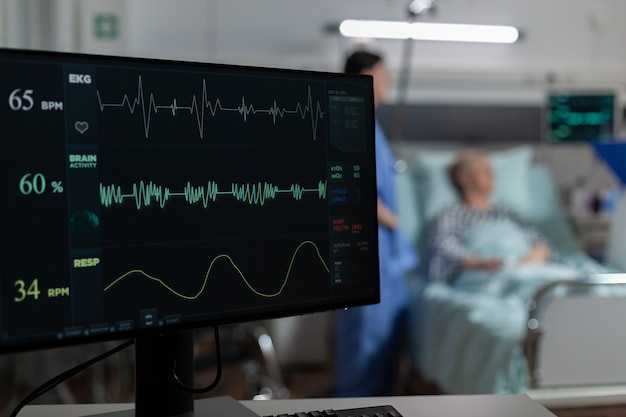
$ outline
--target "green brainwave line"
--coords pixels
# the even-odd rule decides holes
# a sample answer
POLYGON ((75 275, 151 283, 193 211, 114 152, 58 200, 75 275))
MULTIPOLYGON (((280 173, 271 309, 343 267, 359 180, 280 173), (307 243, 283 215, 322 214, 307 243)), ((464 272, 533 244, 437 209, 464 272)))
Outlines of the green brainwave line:
POLYGON ((318 183, 318 187, 317 189, 318 193, 318 197, 321 199, 325 199, 326 197, 327 182, 322 180, 321 179, 318 183))
POLYGON ((243 201, 249 204, 264 205, 267 199, 274 199, 279 190, 277 186, 266 182, 264 183, 259 182, 255 184, 231 184, 231 191, 234 198, 239 201, 243 201))
POLYGON ((248 288, 255 294, 261 297, 268 298, 273 298, 279 296, 284 289, 290 277, 293 264, 297 254, 305 245, 309 245, 313 246, 320 261, 327 272, 331 272, 320 253, 319 249, 314 242, 307 240, 300 243, 292 255, 283 283, 277 291, 273 293, 264 293, 257 290, 252 286, 243 273, 230 256, 226 254, 221 254, 215 257, 211 262, 206 272, 202 286, 195 294, 191 295, 184 294, 174 289, 161 279, 153 276, 140 269, 134 269, 127 272, 117 278, 111 283, 104 288, 104 292, 106 292, 126 278, 134 274, 139 274, 149 279, 158 283, 176 296, 183 299, 192 301, 198 299, 204 291, 206 287, 214 264, 222 258, 226 259, 237 272, 248 288))
POLYGON ((194 204, 201 201, 204 208, 208 208, 209 202, 214 202, 217 198, 219 192, 217 182, 209 181, 206 187, 200 186, 195 187, 188 181, 186 185, 184 191, 184 195, 187 202, 194 204))
POLYGON ((138 183, 133 183, 131 194, 125 194, 120 186, 99 184, 101 206, 109 207, 115 204, 119 205, 123 204, 125 199, 134 199, 135 206, 139 211, 143 207, 150 207, 154 202, 163 210, 171 197, 182 197, 191 205, 200 203, 206 209, 211 202, 216 202, 218 195, 229 195, 240 201, 253 205, 259 205, 264 206, 267 200, 276 198, 278 193, 290 193, 295 200, 301 200, 304 193, 317 192, 319 199, 326 199, 327 181, 319 180, 317 188, 307 189, 298 184, 293 184, 287 189, 281 189, 276 185, 266 182, 241 184, 231 183, 230 191, 220 191, 217 183, 209 180, 206 185, 194 186, 188 180, 182 192, 173 192, 167 187, 156 184, 151 181, 146 182, 142 180, 138 183))

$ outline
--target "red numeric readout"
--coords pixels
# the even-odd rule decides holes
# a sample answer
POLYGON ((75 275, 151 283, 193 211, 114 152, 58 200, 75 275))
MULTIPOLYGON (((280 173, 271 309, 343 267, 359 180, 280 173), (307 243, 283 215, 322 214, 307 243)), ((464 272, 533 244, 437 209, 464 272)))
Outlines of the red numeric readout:
POLYGON ((363 231, 364 227, 363 223, 356 219, 352 219, 343 217, 333 218, 331 230, 336 233, 359 233, 363 231))

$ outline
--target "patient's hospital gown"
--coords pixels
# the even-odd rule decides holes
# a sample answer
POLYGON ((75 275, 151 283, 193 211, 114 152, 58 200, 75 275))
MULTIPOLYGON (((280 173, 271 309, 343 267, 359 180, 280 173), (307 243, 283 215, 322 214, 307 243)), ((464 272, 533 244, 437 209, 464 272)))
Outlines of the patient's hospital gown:
MULTIPOLYGON (((453 280, 461 261, 471 255, 477 255, 463 240, 464 233, 474 227, 479 227, 496 222, 507 222, 517 227, 527 241, 529 245, 540 243, 548 244, 545 237, 535 229, 521 220, 512 210, 502 206, 494 205, 490 210, 476 210, 460 202, 445 209, 434 222, 429 232, 427 257, 428 273, 429 280, 445 282, 453 280)), ((505 231, 499 238, 500 245, 504 245, 507 241, 512 241, 505 231)), ((483 228, 486 234, 488 229, 483 228)))
MULTIPOLYGON (((335 369, 336 395, 342 397, 387 395, 391 394, 395 380, 395 371, 393 366, 394 354, 403 341, 404 321, 408 299, 405 273, 417 266, 418 260, 417 253, 401 230, 378 226, 379 239, 380 277, 381 302, 375 305, 353 308, 340 312, 337 320, 335 369)), ((396 213, 395 174, 395 158, 379 125, 376 123, 376 155, 378 196, 387 207, 396 213)))

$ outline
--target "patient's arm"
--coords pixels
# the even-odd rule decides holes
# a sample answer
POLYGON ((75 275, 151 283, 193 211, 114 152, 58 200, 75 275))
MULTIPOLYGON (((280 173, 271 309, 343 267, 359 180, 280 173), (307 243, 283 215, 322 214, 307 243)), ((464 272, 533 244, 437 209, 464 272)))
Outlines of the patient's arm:
POLYGON ((491 271, 498 269, 502 265, 502 261, 497 258, 481 258, 473 256, 469 256, 462 261, 460 265, 462 269, 481 269, 491 271))
POLYGON ((377 216, 379 224, 385 227, 392 229, 396 228, 398 225, 398 218, 379 198, 377 202, 377 216))
POLYGON ((535 263, 543 263, 547 261, 550 257, 550 248, 544 244, 540 243, 534 245, 530 251, 525 257, 520 260, 520 264, 535 263))

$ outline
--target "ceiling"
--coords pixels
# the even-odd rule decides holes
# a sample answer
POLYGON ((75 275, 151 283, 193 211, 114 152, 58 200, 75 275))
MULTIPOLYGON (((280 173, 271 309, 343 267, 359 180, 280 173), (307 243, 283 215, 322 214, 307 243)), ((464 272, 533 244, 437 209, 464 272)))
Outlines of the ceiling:
POLYGON ((336 28, 343 19, 407 20, 409 0, 176 0, 0 0, 0 17, 4 22, 5 44, 95 53, 109 53, 162 58, 316 70, 339 71, 348 52, 358 47, 367 47, 383 54, 395 81, 403 74, 409 74, 410 96, 432 100, 449 96, 458 101, 467 92, 469 99, 476 100, 477 96, 510 96, 509 92, 514 89, 517 100, 529 91, 536 101, 537 91, 548 86, 574 85, 580 87, 608 86, 626 90, 626 55, 623 51, 626 28, 622 21, 626 13, 626 1, 620 0, 438 0, 436 11, 419 17, 417 21, 517 25, 523 35, 519 42, 508 45, 415 41, 347 39, 338 34, 336 28), (93 32, 88 26, 92 19, 90 12, 117 9, 122 17, 123 36, 112 45, 88 41, 93 32))
POLYGON ((514 45, 475 44, 415 41, 407 45, 406 41, 349 39, 339 35, 335 29, 342 19, 407 20, 408 0, 318 0, 314 1, 282 0, 220 0, 216 1, 196 0, 130 0, 133 32, 129 53, 134 54, 241 64, 335 71, 340 70, 346 54, 356 47, 367 47, 383 54, 394 77, 403 69, 409 69, 412 79, 433 86, 444 84, 459 89, 497 85, 499 89, 528 84, 573 83, 581 85, 626 85, 626 56, 623 52, 623 41, 626 37, 626 28, 621 17, 626 15, 626 1, 615 0, 439 0, 435 13, 419 16, 418 21, 461 23, 502 24, 518 26, 524 36, 514 45))

